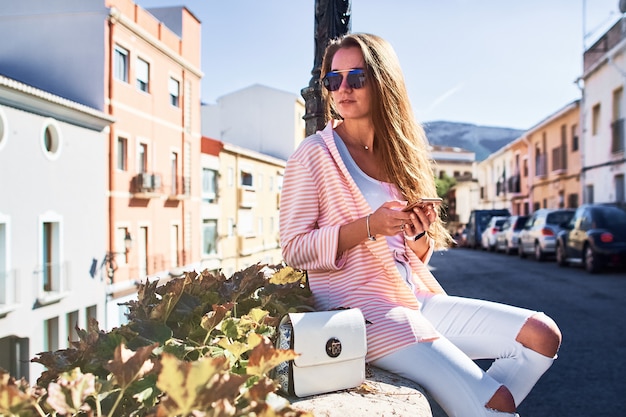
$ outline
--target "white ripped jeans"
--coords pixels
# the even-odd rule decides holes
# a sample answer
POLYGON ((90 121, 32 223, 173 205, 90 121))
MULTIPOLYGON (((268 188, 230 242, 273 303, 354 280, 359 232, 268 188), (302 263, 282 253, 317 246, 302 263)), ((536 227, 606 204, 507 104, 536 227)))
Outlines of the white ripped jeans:
POLYGON ((530 310, 487 301, 427 293, 417 293, 423 314, 443 336, 432 342, 415 343, 374 361, 373 365, 412 380, 424 387, 451 417, 507 415, 488 410, 485 405, 501 385, 505 385, 512 394, 516 405, 520 404, 544 372, 550 367, 554 360, 525 347, 515 340, 526 320, 537 312, 530 310), (495 359, 490 368, 485 372, 475 363, 473 359, 495 359))

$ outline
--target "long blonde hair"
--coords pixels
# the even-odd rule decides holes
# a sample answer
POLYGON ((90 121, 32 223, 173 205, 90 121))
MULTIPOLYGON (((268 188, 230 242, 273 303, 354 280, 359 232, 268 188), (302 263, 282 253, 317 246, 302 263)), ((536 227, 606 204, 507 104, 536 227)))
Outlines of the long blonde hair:
MULTIPOLYGON (((415 120, 397 55, 389 43, 376 35, 361 33, 346 35, 330 42, 326 49, 322 63, 321 74, 322 79, 331 69, 332 60, 338 49, 358 47, 362 53, 365 65, 366 81, 372 93, 372 120, 374 128, 374 149, 379 153, 386 178, 398 187, 409 202, 414 201, 421 197, 437 196, 432 160, 428 146, 428 141, 423 128, 415 120)), ((436 248, 446 248, 452 240, 441 219, 442 211, 440 207, 438 219, 429 229, 429 234, 435 241, 436 248)), ((341 118, 328 91, 322 88, 325 104, 325 121, 341 118)))

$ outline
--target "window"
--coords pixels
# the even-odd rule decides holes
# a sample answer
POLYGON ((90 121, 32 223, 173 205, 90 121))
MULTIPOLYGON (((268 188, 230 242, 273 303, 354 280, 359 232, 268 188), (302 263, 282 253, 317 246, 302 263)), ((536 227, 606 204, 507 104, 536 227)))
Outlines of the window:
POLYGON ((171 186, 170 195, 175 195, 182 194, 182 185, 180 188, 178 184, 178 154, 175 152, 171 152, 170 158, 171 180, 171 186), (181 191, 179 192, 179 188, 181 191))
POLYGON ((117 144, 117 169, 121 171, 127 171, 128 167, 127 165, 128 151, 128 140, 122 137, 118 137, 117 144))
POLYGON ((23 378, 27 380, 29 379, 29 365, 31 356, 29 353, 29 338, 19 338, 15 336, 6 336, 0 339, 0 352, 3 352, 0 356, 0 367, 6 369, 10 375, 16 378, 23 378))
POLYGON ((62 292, 62 270, 60 260, 60 223, 47 221, 42 223, 42 228, 41 233, 42 238, 41 271, 41 283, 43 291, 48 292, 62 292))
POLYGON ((202 199, 209 203, 215 203, 217 200, 217 171, 212 169, 203 168, 202 175, 202 199))
POLYGON ((625 179, 624 174, 617 174, 615 177, 615 201, 618 203, 622 203, 626 202, 625 193, 626 192, 625 187, 625 179))
POLYGON ((254 225, 254 221, 252 213, 250 210, 240 210, 237 226, 239 236, 247 237, 251 237, 255 236, 254 225))
POLYGON ((18 291, 17 278, 14 272, 11 272, 8 268, 8 250, 9 244, 8 240, 9 228, 8 217, 4 218, 0 214, 0 306, 4 305, 5 306, 12 305, 20 300, 17 299, 18 291))
POLYGON ((141 173, 147 173, 148 163, 148 145, 144 143, 140 143, 138 149, 138 172, 141 173))
POLYGON ((203 240, 202 251, 203 249, 203 255, 213 255, 217 254, 217 220, 213 219, 203 219, 203 230, 202 234, 203 240))
POLYGON ((149 63, 140 58, 137 58, 136 67, 135 69, 137 86, 138 89, 144 92, 149 93, 150 68, 149 63))
POLYGON ((169 87, 170 103, 172 106, 179 107, 180 84, 177 80, 171 78, 170 77, 169 82, 169 87))
POLYGON ((251 172, 245 170, 241 170, 240 173, 240 185, 244 187, 253 187, 253 176, 251 172))
POLYGON ((578 127, 577 124, 573 124, 571 128, 571 133, 572 141, 571 146, 572 152, 578 151, 579 147, 578 127))
POLYGON ((129 229, 126 227, 117 227, 115 231, 115 249, 114 247, 116 253, 115 262, 120 265, 124 265, 128 263, 128 251, 126 247, 127 243, 126 241, 130 236, 129 229))
POLYGON ((41 145, 44 153, 47 158, 51 160, 58 158, 61 148, 61 137, 59 127, 54 119, 48 119, 44 122, 43 129, 41 140, 41 145))
POLYGON ((124 82, 128 82, 128 58, 129 52, 125 49, 118 45, 116 45, 114 55, 114 74, 115 78, 119 80, 124 82))
POLYGON ((59 342, 59 321, 57 317, 52 318, 44 321, 44 351, 54 351, 60 349, 59 342))
POLYGON ((79 340, 78 333, 76 330, 76 327, 79 326, 79 316, 78 311, 74 311, 67 313, 67 331, 68 339, 70 342, 79 340))
POLYGON ((585 188, 585 195, 584 197, 586 201, 585 202, 589 204, 593 204, 594 202, 594 186, 592 185, 587 185, 585 188))
POLYGON ((592 135, 594 136, 598 135, 599 131, 600 123, 600 104, 597 104, 593 106, 592 111, 592 135))

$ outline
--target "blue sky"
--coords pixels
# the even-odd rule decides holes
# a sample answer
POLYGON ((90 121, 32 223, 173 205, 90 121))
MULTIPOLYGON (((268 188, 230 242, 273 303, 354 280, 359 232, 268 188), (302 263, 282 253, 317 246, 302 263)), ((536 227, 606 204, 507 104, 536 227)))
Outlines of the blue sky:
MULTIPOLYGON (((575 81, 581 75, 583 43, 587 47, 621 17, 617 0, 403 0, 352 0, 352 32, 370 32, 386 38, 394 47, 402 65, 415 114, 420 122, 440 120, 471 123, 479 125, 528 129, 581 95, 575 81)), ((221 96, 256 83, 298 94, 309 83, 313 61, 314 0, 134 0, 144 8, 184 5, 202 22, 202 102, 213 103, 221 96)))

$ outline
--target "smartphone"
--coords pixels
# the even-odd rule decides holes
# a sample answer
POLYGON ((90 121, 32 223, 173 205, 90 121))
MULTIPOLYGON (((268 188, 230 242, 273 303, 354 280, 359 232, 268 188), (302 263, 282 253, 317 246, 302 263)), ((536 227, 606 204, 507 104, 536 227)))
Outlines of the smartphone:
POLYGON ((409 204, 404 208, 403 207, 403 211, 411 211, 414 207, 423 205, 428 204, 435 204, 433 205, 441 204, 443 200, 441 198, 435 197, 437 198, 421 198, 414 202, 409 204))

